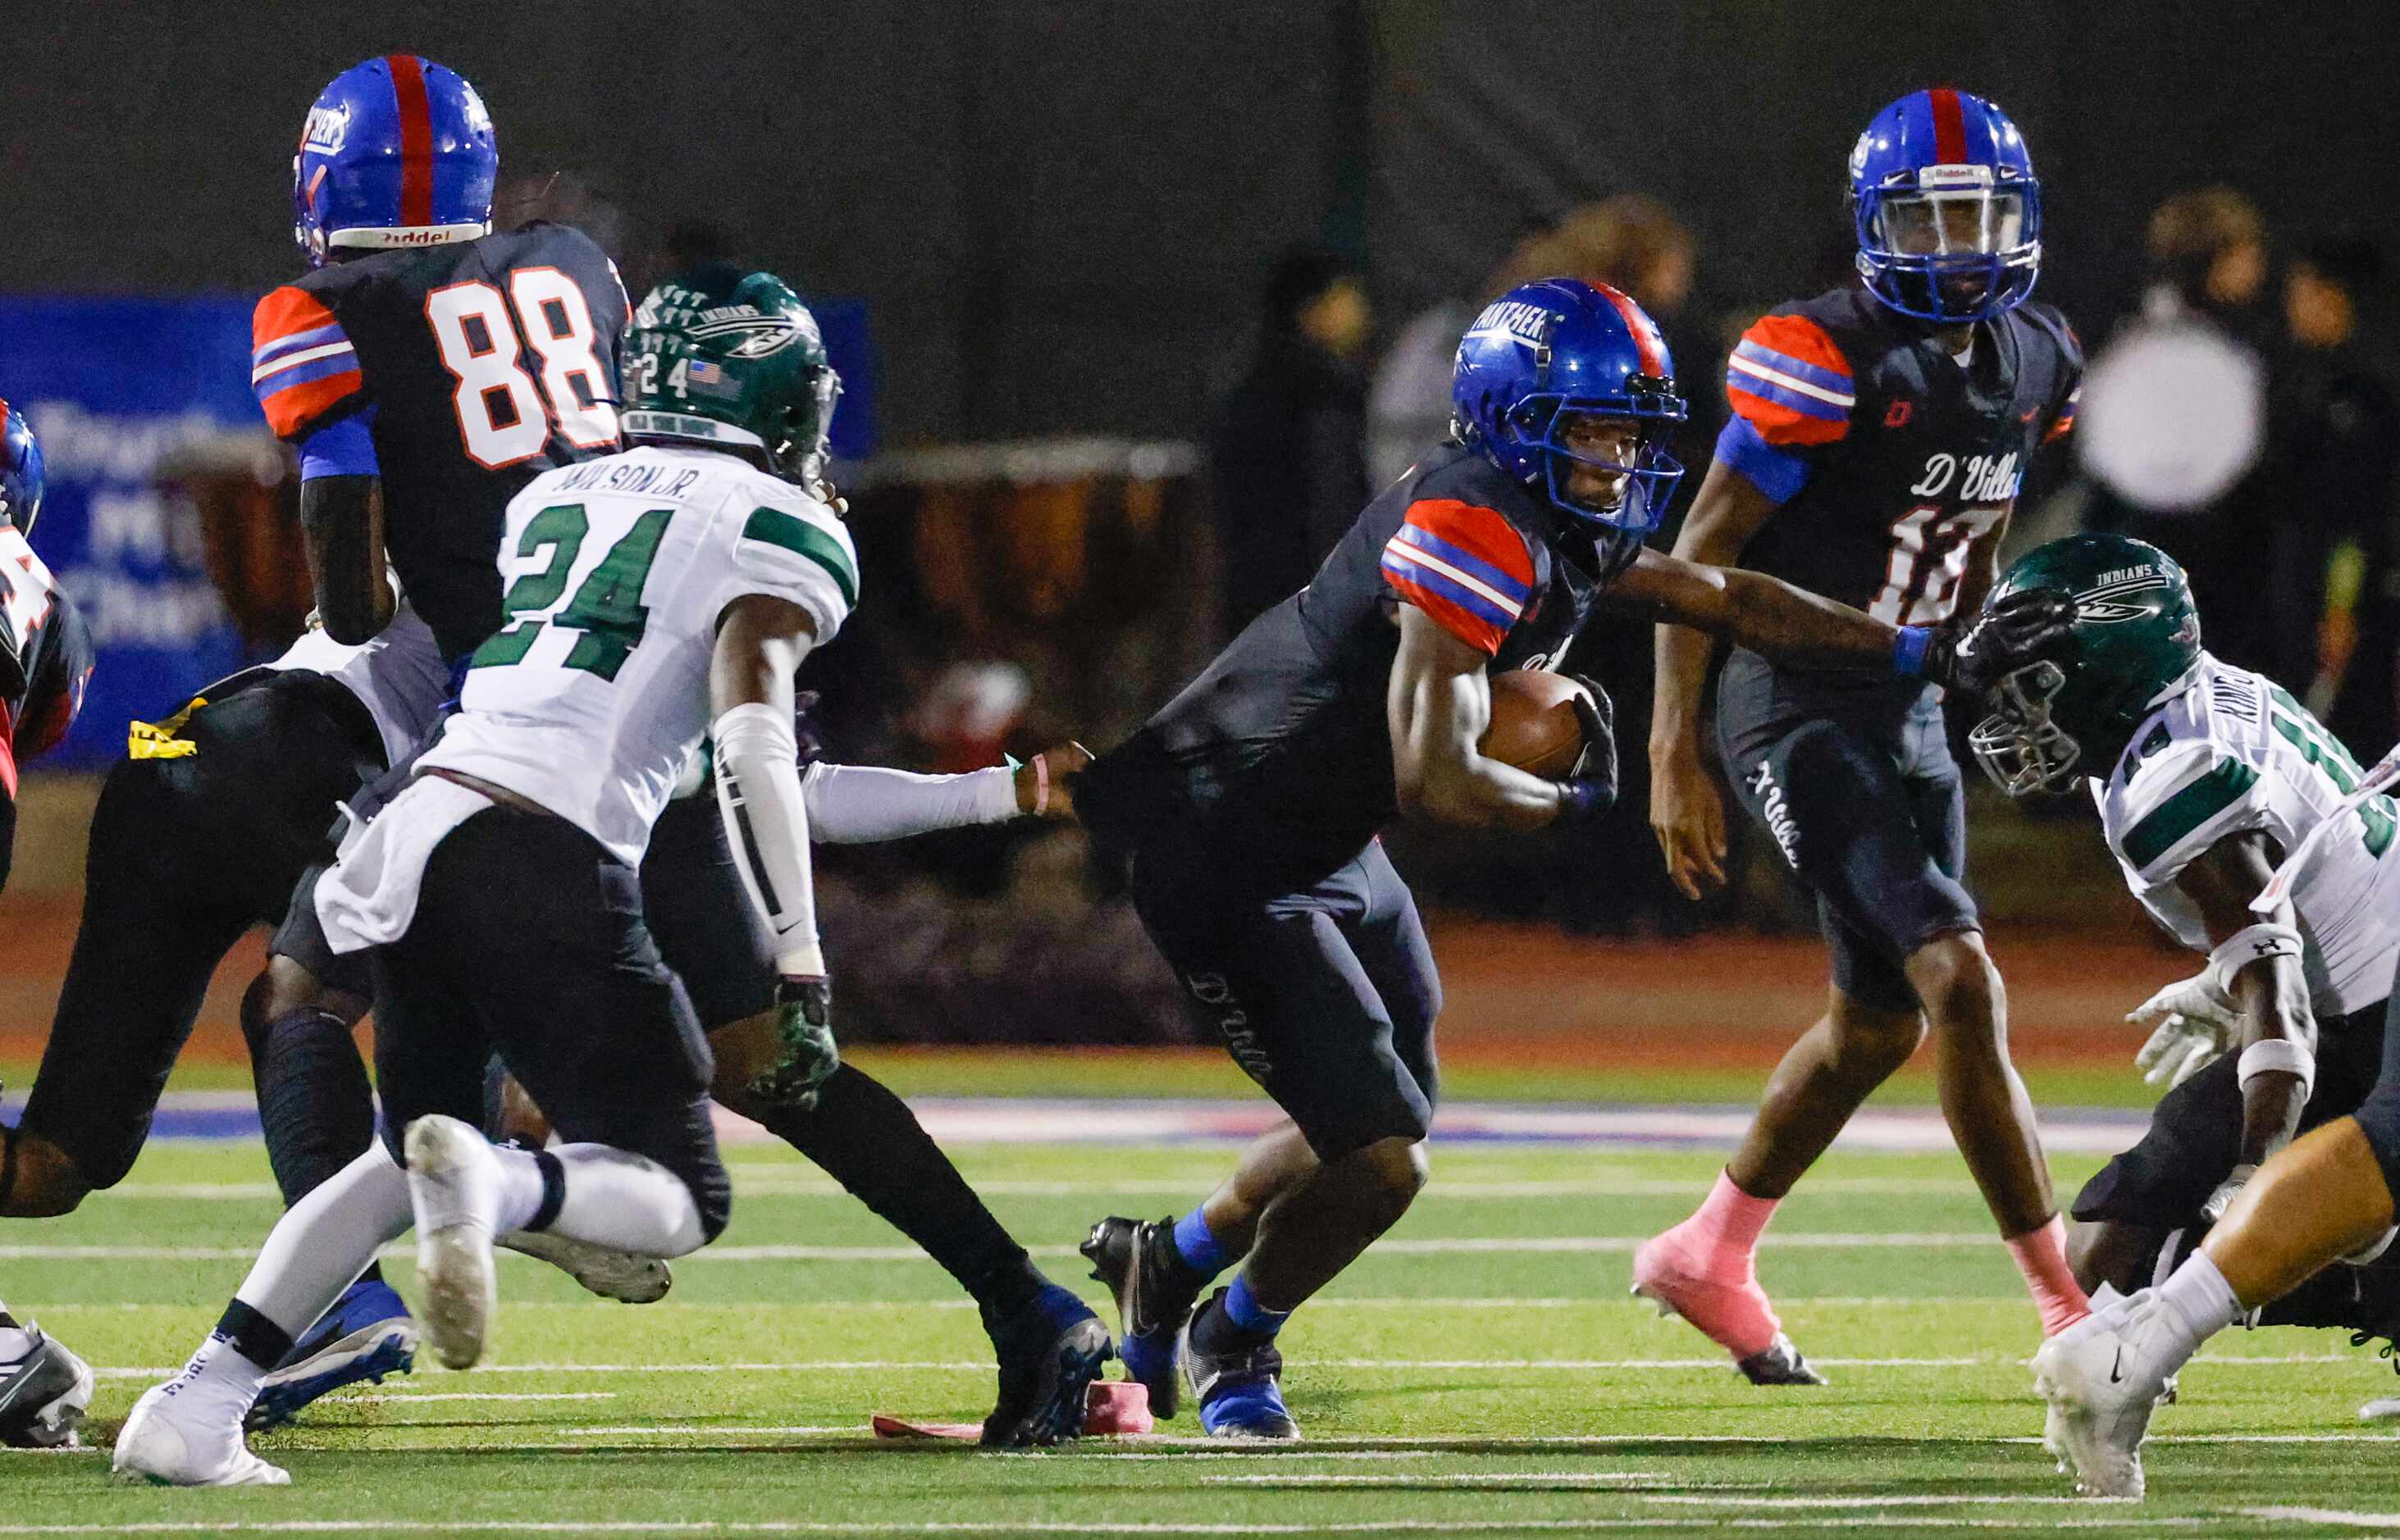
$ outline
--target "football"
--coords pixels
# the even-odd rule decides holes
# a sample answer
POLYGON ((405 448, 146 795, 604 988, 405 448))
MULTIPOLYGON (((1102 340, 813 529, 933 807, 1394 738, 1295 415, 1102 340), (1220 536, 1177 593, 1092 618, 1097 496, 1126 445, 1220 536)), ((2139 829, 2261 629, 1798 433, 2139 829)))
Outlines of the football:
POLYGON ((1574 702, 1585 694, 1584 688, 1561 674, 1518 669, 1491 675, 1492 714, 1489 726, 1478 746, 1480 754, 1538 776, 1556 779, 1571 773, 1585 746, 1585 735, 1574 702))

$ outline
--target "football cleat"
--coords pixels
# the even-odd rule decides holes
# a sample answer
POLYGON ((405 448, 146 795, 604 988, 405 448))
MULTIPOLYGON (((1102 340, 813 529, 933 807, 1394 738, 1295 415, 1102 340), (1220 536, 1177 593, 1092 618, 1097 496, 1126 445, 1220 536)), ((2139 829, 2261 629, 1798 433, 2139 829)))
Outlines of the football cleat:
POLYGON ((1231 1352, 1204 1353, 1193 1344, 1193 1325, 1207 1309, 1220 1308, 1226 1290, 1219 1289, 1208 1305, 1191 1314, 1180 1334, 1180 1357, 1199 1408, 1199 1421, 1209 1437, 1277 1441, 1298 1441, 1302 1434, 1281 1396, 1279 1383, 1284 1359, 1271 1342, 1231 1352))
POLYGON ((1179 1410, 1180 1386, 1178 1359, 1181 1334, 1202 1285, 1175 1251, 1173 1218, 1142 1222, 1112 1216, 1097 1222, 1079 1249, 1095 1266, 1090 1276, 1109 1287, 1116 1302, 1120 1321, 1118 1351, 1130 1379, 1147 1388, 1153 1416, 1171 1419, 1179 1410))
POLYGON ((2168 1308, 2147 1289, 2077 1322, 2044 1342, 2033 1359, 2037 1389, 2051 1408, 2043 1442, 2071 1466, 2079 1492, 2088 1496, 2138 1498, 2146 1492, 2140 1451, 2150 1416, 2165 1389, 2168 1366, 2154 1342, 2160 1312, 2168 1308))
POLYGON ((1752 1383, 1763 1385, 1819 1385, 1826 1383, 1786 1336, 1766 1293, 1752 1276, 1734 1285, 1709 1278, 1694 1266, 1678 1242, 1675 1229, 1645 1241, 1634 1253, 1632 1293, 1654 1303, 1662 1316, 1681 1316, 1734 1356, 1737 1369, 1752 1383))
POLYGON ((425 1298, 425 1337, 446 1368, 470 1369, 483 1356, 497 1308, 497 1281, 491 1228, 475 1219, 474 1186, 497 1183, 496 1158, 483 1133, 457 1119, 430 1114, 410 1124, 403 1145, 418 1240, 416 1264, 425 1298))
POLYGON ((137 1402, 116 1438, 111 1473, 117 1480, 164 1485, 224 1487, 289 1484, 289 1473, 253 1455, 245 1446, 239 1420, 229 1418, 220 1424, 204 1418, 205 1404, 174 1398, 178 1380, 147 1390, 137 1402))
POLYGON ((23 1349, 11 1358, 0 1359, 0 1445, 18 1448, 56 1449, 78 1447, 77 1426, 94 1395, 95 1376, 88 1364, 30 1322, 1 1335, 22 1338, 23 1349))
POLYGON ((1757 1385, 1823 1385, 1829 1382, 1809 1364, 1786 1335, 1779 1331, 1767 1348, 1738 1362, 1735 1368, 1752 1383, 1757 1385))
POLYGON ((380 1279, 363 1279, 352 1285, 266 1377, 243 1424, 250 1431, 262 1431, 291 1422, 302 1409, 336 1389, 361 1383, 380 1383, 389 1374, 412 1372, 418 1331, 400 1296, 380 1279))
POLYGON ((1045 1447, 1075 1439, 1084 1431, 1089 1390, 1114 1352, 1103 1322, 1069 1289, 1051 1284, 1014 1315, 1001 1321, 985 1320, 999 1363, 997 1401, 982 1426, 981 1444, 992 1448, 1045 1447))
POLYGON ((518 1231, 497 1237, 495 1245, 548 1263, 567 1274, 593 1295, 628 1304, 648 1304, 664 1298, 673 1286, 672 1270, 666 1261, 593 1245, 547 1232, 518 1231))

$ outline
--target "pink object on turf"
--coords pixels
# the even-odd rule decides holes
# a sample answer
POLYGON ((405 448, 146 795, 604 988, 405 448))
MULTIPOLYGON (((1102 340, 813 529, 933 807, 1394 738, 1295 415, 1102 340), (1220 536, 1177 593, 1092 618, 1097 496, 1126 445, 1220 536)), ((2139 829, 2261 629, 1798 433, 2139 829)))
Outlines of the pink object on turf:
POLYGON ((2040 1313, 2044 1336, 2052 1336, 2091 1314, 2090 1301, 2073 1274, 2065 1254, 2065 1230, 2063 1217, 2054 1214, 2044 1226, 2005 1241, 2040 1313))
POLYGON ((1123 1381, 1101 1381, 1089 1385, 1084 1434, 1088 1437, 1151 1434, 1156 1423, 1151 1409, 1148 1387, 1139 1383, 1123 1381))
POLYGON ((1754 1247, 1778 1202, 1742 1192, 1722 1171, 1706 1200, 1690 1219, 1644 1243, 1634 1255, 1633 1289, 1685 1319, 1741 1361, 1767 1350, 1781 1329, 1780 1321, 1754 1274, 1754 1247))

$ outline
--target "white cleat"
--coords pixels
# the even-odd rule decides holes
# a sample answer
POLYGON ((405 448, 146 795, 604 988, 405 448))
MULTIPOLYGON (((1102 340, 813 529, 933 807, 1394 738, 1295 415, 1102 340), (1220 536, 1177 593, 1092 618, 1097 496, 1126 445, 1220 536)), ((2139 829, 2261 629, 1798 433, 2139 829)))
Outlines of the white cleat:
POLYGON ((2043 1444, 2073 1469, 2080 1493, 2096 1497, 2141 1498, 2145 1481, 2139 1451, 2153 1410, 2167 1387, 2162 1356, 2151 1345, 2158 1311, 2166 1309, 2145 1289, 2126 1302, 2087 1317, 2045 1342, 2033 1359, 2037 1390, 2050 1405, 2043 1444))
POLYGON ((471 1368, 484 1355, 497 1306, 497 1274, 493 1255, 493 1233, 487 1219, 498 1180, 497 1158, 482 1132, 457 1119, 433 1114, 415 1120, 406 1130, 404 1151, 417 1236, 417 1270, 423 1292, 423 1336, 444 1366, 455 1370, 471 1368))
POLYGON ((577 1283, 593 1295, 629 1304, 648 1304, 662 1299, 671 1289, 673 1278, 669 1264, 661 1260, 599 1246, 546 1232, 518 1231, 498 1237, 497 1246, 548 1263, 568 1274, 577 1283))
POLYGON ((48 1449, 80 1448, 77 1427, 91 1400, 96 1382, 91 1367, 30 1320, 21 1328, 0 1333, 15 1353, 0 1360, 0 1446, 48 1449))
POLYGON ((290 1474, 252 1454, 244 1444, 239 1414, 216 1420, 198 1416, 206 1405, 180 1402, 172 1393, 188 1385, 182 1379, 151 1388, 138 1400, 116 1438, 112 1464, 113 1478, 122 1481, 191 1487, 271 1486, 290 1484, 290 1474))

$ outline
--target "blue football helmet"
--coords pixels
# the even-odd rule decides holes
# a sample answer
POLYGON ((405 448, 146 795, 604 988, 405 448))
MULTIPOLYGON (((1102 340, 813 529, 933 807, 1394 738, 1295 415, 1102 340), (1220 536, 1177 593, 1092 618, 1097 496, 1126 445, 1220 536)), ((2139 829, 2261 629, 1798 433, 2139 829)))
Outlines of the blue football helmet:
POLYGON ((1550 279, 1517 287, 1485 308, 1460 341, 1453 375, 1453 430, 1458 438, 1567 515, 1593 529, 1608 577, 1629 566, 1658 525, 1684 468, 1667 452, 1666 442, 1686 415, 1686 403, 1673 382, 1671 358, 1655 323, 1630 298, 1615 289, 1570 279, 1550 279), (1613 455, 1593 453, 1588 435, 1617 423, 1630 429, 1613 455))
POLYGON ((308 114, 294 158, 294 238, 314 265, 323 265, 334 250, 414 247, 469 239, 487 234, 498 159, 494 130, 484 104, 470 84, 448 68, 415 55, 394 54, 366 61, 339 75, 322 90, 308 114))
POLYGON ((0 520, 29 537, 41 506, 46 484, 44 459, 28 420, 4 399, 0 399, 0 520))
POLYGON ((1859 272, 1876 299, 1901 314, 1940 324, 1965 324, 1988 319, 2023 303, 2034 288, 2041 259, 2039 189, 2023 137, 2006 113, 1982 98, 1947 87, 1902 96, 1877 115, 1858 140, 1848 163, 1859 272))

